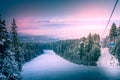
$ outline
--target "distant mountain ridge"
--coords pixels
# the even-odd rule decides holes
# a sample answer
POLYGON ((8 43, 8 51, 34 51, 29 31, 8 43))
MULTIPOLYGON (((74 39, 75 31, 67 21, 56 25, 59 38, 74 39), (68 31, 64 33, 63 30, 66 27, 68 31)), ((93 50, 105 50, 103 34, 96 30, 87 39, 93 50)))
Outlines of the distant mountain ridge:
POLYGON ((38 42, 42 43, 46 43, 59 41, 59 39, 51 36, 37 35, 30 35, 22 33, 19 33, 19 38, 18 36, 19 41, 24 43, 25 41, 25 43, 27 42, 31 42, 40 43, 38 42))

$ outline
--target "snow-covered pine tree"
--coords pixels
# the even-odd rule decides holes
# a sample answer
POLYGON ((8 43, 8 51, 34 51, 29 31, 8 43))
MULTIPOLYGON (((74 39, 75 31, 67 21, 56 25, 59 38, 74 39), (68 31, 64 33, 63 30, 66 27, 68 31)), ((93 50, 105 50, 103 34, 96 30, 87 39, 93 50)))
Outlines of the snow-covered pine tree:
POLYGON ((0 16, 0 80, 20 80, 20 73, 18 67, 19 69, 18 64, 15 60, 15 56, 14 55, 15 53, 11 51, 10 43, 11 43, 10 39, 8 38, 8 34, 5 23, 5 20, 2 20, 1 15, 0 16))
POLYGON ((18 40, 17 35, 18 37, 17 30, 17 26, 14 18, 13 17, 13 21, 11 25, 13 25, 11 27, 12 31, 11 29, 12 39, 12 44, 16 50, 18 47, 18 40))
POLYGON ((13 21, 11 25, 12 25, 11 28, 11 32, 12 44, 12 48, 15 53, 16 61, 17 61, 19 66, 19 70, 23 69, 22 68, 22 65, 24 61, 24 53, 22 49, 19 45, 18 37, 17 28, 16 22, 14 18, 13 17, 13 21))
POLYGON ((87 38, 88 42, 87 40, 87 47, 86 47, 88 54, 90 50, 91 50, 94 43, 94 41, 93 41, 91 33, 90 32, 87 38))
POLYGON ((120 24, 119 27, 117 29, 117 36, 120 36, 120 24))
POLYGON ((109 35, 110 37, 110 41, 115 41, 115 37, 117 36, 117 27, 115 23, 113 23, 111 28, 110 31, 109 35))

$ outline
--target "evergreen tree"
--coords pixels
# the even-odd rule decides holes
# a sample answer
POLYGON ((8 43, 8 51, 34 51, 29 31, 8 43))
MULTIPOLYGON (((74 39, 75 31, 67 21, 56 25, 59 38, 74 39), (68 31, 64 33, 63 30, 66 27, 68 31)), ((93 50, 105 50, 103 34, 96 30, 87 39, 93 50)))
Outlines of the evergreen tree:
POLYGON ((81 59, 85 54, 84 47, 84 42, 82 40, 80 43, 79 54, 81 59))
POLYGON ((119 27, 117 29, 117 36, 120 36, 120 24, 119 27))
POLYGON ((22 69, 22 65, 24 61, 24 53, 22 49, 19 45, 18 36, 17 31, 17 27, 15 19, 13 17, 13 21, 11 25, 12 25, 11 29, 12 41, 13 50, 15 53, 16 61, 17 61, 19 66, 19 70, 20 70, 22 69))
POLYGON ((18 64, 15 60, 14 52, 11 51, 10 43, 11 43, 10 39, 8 38, 8 34, 5 23, 5 20, 2 20, 0 15, 0 80, 19 80, 20 78, 20 74, 18 68, 18 64))
POLYGON ((93 41, 91 33, 89 34, 87 40, 88 38, 88 41, 87 44, 88 42, 87 47, 87 52, 89 52, 92 48, 94 42, 93 41))
POLYGON ((13 21, 11 25, 12 25, 11 30, 12 28, 11 32, 12 36, 12 43, 15 49, 18 49, 18 37, 17 30, 17 26, 14 18, 13 17, 13 21))
POLYGON ((99 34, 94 34, 93 37, 94 42, 100 42, 100 38, 99 34))
POLYGON ((87 56, 88 56, 89 65, 97 65, 96 62, 97 61, 98 61, 99 56, 100 58, 100 48, 97 44, 93 44, 92 48, 87 56))
POLYGON ((117 36, 117 28, 115 23, 113 23, 111 28, 110 31, 109 35, 110 37, 110 41, 114 41, 116 36, 117 36))
POLYGON ((116 46, 115 46, 114 51, 115 53, 114 54, 118 59, 120 63, 120 35, 116 42, 116 46))

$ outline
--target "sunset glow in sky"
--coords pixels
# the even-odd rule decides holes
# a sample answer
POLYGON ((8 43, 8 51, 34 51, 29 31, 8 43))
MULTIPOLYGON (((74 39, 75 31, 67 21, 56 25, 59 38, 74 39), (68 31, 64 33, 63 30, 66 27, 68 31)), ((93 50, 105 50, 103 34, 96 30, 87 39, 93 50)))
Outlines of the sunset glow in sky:
MULTIPOLYGON (((12 18, 15 18, 17 23, 18 29, 19 32, 34 35, 48 35, 57 37, 65 39, 72 38, 80 38, 80 37, 88 35, 90 33, 97 33, 101 35, 103 33, 107 23, 107 21, 110 15, 112 10, 115 3, 115 0, 1 0, 0 7, 0 12, 10 25, 10 21, 12 21, 12 18)), ((118 2, 117 6, 112 18, 109 26, 106 32, 107 35, 112 23, 115 22, 117 25, 117 27, 120 23, 120 9, 119 11, 120 6, 120 2, 118 2)))

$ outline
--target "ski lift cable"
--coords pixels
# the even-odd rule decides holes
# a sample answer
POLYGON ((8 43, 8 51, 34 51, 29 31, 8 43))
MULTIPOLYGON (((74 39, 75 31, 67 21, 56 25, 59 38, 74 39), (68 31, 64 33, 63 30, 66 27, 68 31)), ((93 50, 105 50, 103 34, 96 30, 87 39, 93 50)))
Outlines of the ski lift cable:
MULTIPOLYGON (((104 31, 102 35, 102 40, 104 36, 107 28, 111 20, 113 14, 117 5, 118 1, 119 0, 116 0, 115 4, 112 10, 111 14, 109 18, 106 26, 104 31)), ((106 43, 108 46, 108 41, 106 40, 107 43, 106 43)))
POLYGON ((114 6, 110 16, 106 26, 104 32, 103 33, 103 37, 109 24, 113 14, 117 5, 118 1, 119 0, 116 0, 116 2, 114 6))

